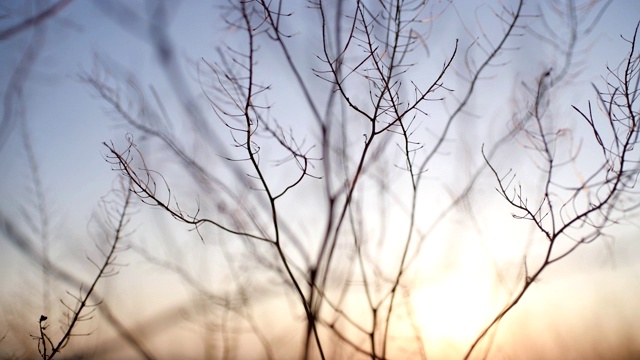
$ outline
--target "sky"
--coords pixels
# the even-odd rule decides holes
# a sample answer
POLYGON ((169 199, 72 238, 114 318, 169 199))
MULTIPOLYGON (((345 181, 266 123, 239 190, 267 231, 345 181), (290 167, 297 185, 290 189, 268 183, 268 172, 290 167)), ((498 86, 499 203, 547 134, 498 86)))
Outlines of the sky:
MULTIPOLYGON (((241 193, 246 192, 221 155, 238 156, 229 132, 218 120, 205 95, 212 94, 208 64, 220 64, 220 54, 230 54, 229 46, 244 47, 243 32, 222 21, 227 12, 219 1, 167 1, 167 32, 176 55, 175 69, 164 71, 148 30, 154 2, 135 1, 125 4, 138 17, 132 21, 100 1, 75 1, 44 23, 42 44, 18 95, 9 83, 35 33, 33 28, 0 42, 0 81, 3 117, 16 119, 0 152, 0 212, 39 246, 38 205, 46 208, 50 258, 88 282, 93 269, 85 256, 100 256, 93 243, 101 236, 97 222, 100 201, 117 183, 118 175, 104 159, 108 152, 103 141, 124 148, 126 134, 131 133, 150 164, 172 184, 172 194, 188 211, 202 205, 203 215, 216 216, 222 200, 203 191, 167 150, 126 124, 83 78, 91 75, 120 90, 122 103, 142 117, 142 110, 160 112, 152 92, 160 94, 174 133, 190 153, 241 193), (190 114, 180 105, 183 99, 194 100, 199 112, 222 141, 206 141, 206 130, 193 131, 190 114), (134 89, 139 89, 151 107, 140 110, 134 89), (34 168, 44 196, 39 199, 34 189, 34 168)), ((134 248, 119 255, 125 265, 117 276, 106 278, 99 288, 113 309, 162 358, 174 356, 162 344, 184 338, 173 350, 199 359, 222 349, 223 335, 211 324, 229 326, 240 334, 231 355, 262 354, 258 340, 247 332, 245 323, 215 307, 198 310, 198 297, 181 274, 155 264, 135 249, 146 249, 154 256, 182 266, 212 293, 229 295, 224 284, 240 283, 265 297, 256 303, 253 315, 277 344, 300 343, 301 335, 292 330, 303 315, 300 309, 284 312, 299 305, 278 276, 229 258, 278 259, 268 245, 229 241, 218 229, 203 229, 204 241, 189 226, 179 224, 157 209, 136 202, 127 240, 134 248), (168 321, 152 331, 149 318, 166 316, 168 321), (202 332, 210 331, 215 345, 195 339, 202 332), (166 330, 173 321, 178 329, 166 330)), ((457 208, 432 234, 418 253, 407 279, 413 297, 410 301, 427 355, 437 358, 457 358, 506 299, 521 269, 523 252, 539 260, 540 239, 526 222, 512 218, 513 211, 495 191, 495 178, 485 171, 465 208, 457 208)), ((595 357, 619 348, 640 353, 639 326, 629 320, 640 316, 640 308, 634 301, 640 294, 640 269, 635 256, 640 250, 637 211, 607 231, 612 235, 586 245, 545 272, 495 336, 490 358, 595 357)), ((482 164, 481 145, 490 146, 506 131, 513 112, 528 103, 526 87, 563 55, 530 32, 543 30, 538 13, 550 14, 553 2, 526 2, 521 37, 508 43, 508 48, 487 71, 463 115, 450 132, 438 157, 430 165, 420 194, 418 228, 427 229, 454 194, 462 190, 474 169, 482 164)), ((452 70, 444 79, 446 100, 428 108, 429 115, 416 118, 416 137, 430 140, 465 92, 465 56, 479 59, 505 28, 492 13, 500 10, 499 2, 435 1, 427 7, 437 16, 424 21, 425 47, 419 47, 408 59, 416 63, 403 77, 419 84, 429 83, 453 50, 456 37, 460 42, 452 70)), ((567 182, 586 174, 597 151, 571 104, 585 110, 588 100, 595 101, 592 84, 601 84, 607 66, 615 68, 629 50, 620 35, 630 37, 640 16, 640 4, 631 0, 612 1, 589 33, 579 40, 572 69, 578 69, 552 93, 549 119, 585 142, 575 166, 563 173, 567 182)), ((43 301, 42 270, 11 243, 5 230, 0 233, 0 336, 6 332, 12 352, 34 351, 35 342, 28 335, 37 331, 36 319, 43 310, 55 314, 69 284, 54 282, 49 300, 43 301)), ((397 265, 399 239, 406 235, 409 188, 406 177, 395 177, 402 162, 396 146, 381 158, 393 196, 381 195, 374 176, 364 179, 357 210, 366 215, 360 226, 380 242, 369 259, 385 271, 397 265)), ((259 49, 257 82, 273 85, 260 102, 273 105, 265 114, 303 139, 314 156, 320 157, 319 135, 308 106, 278 47, 266 41, 259 49)), ((308 7, 291 2, 294 14, 284 22, 292 36, 286 40, 304 79, 313 90, 318 107, 325 103, 331 88, 311 71, 322 67, 317 15, 308 7)), ((326 203, 321 186, 311 180, 300 185, 300 191, 281 199, 283 215, 292 219, 291 231, 313 250, 322 232, 326 203)), ((518 147, 527 141, 520 137, 497 155, 494 163, 502 174, 513 168, 525 189, 535 189, 541 178, 534 155, 518 147)), ((31 15, 37 2, 7 1, 0 5, 0 31, 31 15)), ((118 337, 108 324, 96 320, 95 335, 78 341, 77 349, 105 346, 118 337)), ((285 188, 298 169, 290 163, 283 167, 265 165, 266 174, 273 177, 274 188, 285 188)), ((344 125, 356 134, 346 142, 353 148, 361 149, 366 128, 352 113, 344 125)), ((368 91, 356 81, 348 84, 353 101, 367 105, 368 91)), ((361 287, 351 292, 346 307, 357 314, 365 300, 361 287)), ((281 156, 276 145, 266 145, 261 150, 267 165, 281 156)), ((305 263, 293 242, 283 245, 296 264, 305 263)), ((405 322, 396 328, 398 339, 412 339, 405 322)), ((565 36, 558 19, 548 15, 549 25, 565 36)), ((260 203, 247 195, 248 208, 259 209, 260 203)), ((281 356, 292 355, 280 344, 275 351, 281 356)), ((593 14, 577 19, 581 25, 596 18, 593 14)), ((340 259, 349 258, 350 247, 341 248, 340 259)), ((369 321, 365 306, 359 318, 369 321)), ((346 261, 337 266, 347 269, 353 265, 346 261)), ((323 175, 319 162, 314 174, 323 175)))

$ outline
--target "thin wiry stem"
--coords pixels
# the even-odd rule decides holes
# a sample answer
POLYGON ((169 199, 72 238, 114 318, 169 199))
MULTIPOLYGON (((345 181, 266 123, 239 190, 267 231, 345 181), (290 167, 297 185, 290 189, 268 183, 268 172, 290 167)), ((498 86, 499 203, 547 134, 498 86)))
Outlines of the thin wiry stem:
POLYGON ((482 330, 465 355, 465 359, 469 358, 480 342, 520 301, 532 285, 550 265, 573 253, 579 246, 589 243, 601 236, 603 229, 617 221, 614 211, 622 196, 632 190, 640 170, 633 150, 638 141, 639 131, 636 120, 637 108, 638 78, 640 74, 636 70, 640 63, 635 47, 640 21, 635 30, 633 38, 629 40, 630 52, 621 70, 622 74, 611 72, 612 77, 619 83, 607 82, 610 98, 604 98, 601 92, 597 91, 604 110, 605 121, 598 122, 590 111, 586 113, 574 107, 583 118, 597 141, 602 144, 600 139, 609 129, 613 140, 611 147, 604 149, 602 163, 608 169, 603 176, 598 169, 594 175, 586 179, 560 207, 564 208, 571 204, 575 212, 568 218, 562 218, 562 214, 553 205, 551 200, 556 187, 553 178, 557 177, 553 170, 559 166, 555 162, 556 153, 550 149, 556 145, 557 138, 542 125, 543 114, 539 110, 541 104, 539 100, 544 84, 540 80, 534 104, 535 108, 532 112, 537 120, 535 130, 527 130, 536 150, 546 161, 547 167, 543 169, 545 176, 542 199, 538 207, 531 207, 520 186, 510 194, 509 189, 513 187, 503 178, 485 156, 486 161, 498 183, 497 191, 510 205, 525 215, 513 215, 517 218, 532 221, 547 240, 544 257, 539 265, 531 269, 525 259, 524 268, 525 274, 521 287, 486 327, 482 330), (558 245, 564 238, 574 242, 568 249, 558 250, 558 245), (594 186, 601 195, 596 198, 591 198, 589 189, 594 186), (576 237, 571 235, 571 230, 583 230, 576 237), (589 200, 585 206, 579 202, 582 198, 589 200), (604 176, 603 181, 597 179, 604 176), (635 179, 628 183, 629 178, 635 179))

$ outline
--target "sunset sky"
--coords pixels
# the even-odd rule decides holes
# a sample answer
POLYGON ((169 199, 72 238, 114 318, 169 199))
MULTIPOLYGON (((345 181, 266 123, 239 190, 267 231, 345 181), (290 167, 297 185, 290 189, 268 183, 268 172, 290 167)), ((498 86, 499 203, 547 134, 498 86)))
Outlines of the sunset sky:
MULTIPOLYGON (((100 200, 117 184, 118 175, 105 160, 108 151, 103 142, 124 148, 126 134, 132 134, 150 168, 161 171, 181 206, 192 211, 202 204, 204 216, 226 211, 215 200, 217 195, 198 192, 198 181, 180 167, 168 150, 125 123, 84 79, 94 75, 120 91, 122 103, 136 110, 135 89, 151 104, 158 106, 153 94, 160 94, 175 136, 182 139, 188 152, 210 166, 211 173, 231 173, 222 157, 236 154, 231 134, 218 120, 207 98, 212 77, 205 62, 219 63, 221 54, 245 41, 241 29, 229 27, 222 19, 227 14, 222 1, 167 1, 167 30, 178 68, 166 72, 153 45, 153 1, 75 1, 45 22, 39 34, 32 28, 0 41, 0 81, 3 123, 0 152, 0 213, 41 251, 39 207, 44 205, 51 261, 89 283, 95 270, 85 256, 100 257, 93 244, 101 231, 95 225, 100 200), (181 104, 184 99, 193 100, 222 143, 202 141, 181 104), (30 44, 38 49, 36 58, 18 92, 12 82, 30 44), (44 197, 39 200, 34 188, 34 168, 44 197)), ((176 222, 168 214, 136 202, 126 241, 134 246, 120 255, 121 273, 100 283, 99 290, 121 321, 140 336, 159 359, 186 354, 198 359, 219 351, 204 345, 191 334, 213 330, 197 317, 198 300, 185 279, 155 264, 135 249, 143 248, 157 257, 181 264, 212 292, 227 294, 225 284, 238 280, 263 295, 252 313, 260 327, 274 339, 276 355, 288 357, 287 344, 298 350, 303 337, 299 331, 304 315, 293 293, 281 285, 277 276, 240 265, 219 270, 228 255, 244 254, 239 242, 228 241, 218 229, 205 228, 203 242, 193 228, 176 222)), ((438 359, 460 358, 481 330, 501 308, 514 288, 526 252, 535 263, 544 240, 527 221, 514 219, 514 211, 495 190, 497 181, 487 169, 467 202, 451 213, 414 257, 406 281, 411 284, 411 306, 427 356, 438 359)), ((636 210, 605 231, 609 235, 583 247, 549 268, 500 325, 489 354, 491 359, 594 358, 640 354, 640 261, 640 217, 636 210)), ((563 55, 530 30, 541 30, 538 14, 551 14, 552 2, 526 1, 520 37, 509 41, 506 50, 478 83, 478 89, 428 169, 416 224, 424 233, 482 162, 481 148, 493 145, 505 132, 530 85, 563 55)), ((587 110, 588 101, 597 104, 593 86, 602 87, 608 66, 614 70, 629 52, 628 42, 640 18, 640 1, 613 0, 599 18, 596 13, 576 20, 586 32, 578 39, 571 75, 552 92, 549 118, 574 136, 573 149, 583 140, 579 159, 562 174, 567 183, 586 175, 597 152, 590 130, 571 105, 587 110)), ((500 12, 499 1, 433 1, 425 15, 425 46, 410 55, 417 65, 407 70, 404 85, 429 83, 452 53, 456 38, 461 42, 451 71, 442 81, 453 93, 443 92, 445 102, 436 102, 428 116, 418 117, 416 135, 428 143, 465 92, 465 56, 482 59, 484 46, 496 40, 505 28, 493 11, 500 12)), ((43 304, 42 269, 10 240, 5 227, 0 232, 0 335, 11 350, 0 350, 0 356, 36 349, 37 318, 44 310, 62 315, 58 299, 79 290, 55 279, 49 305, 43 304)), ((309 146, 319 139, 309 107, 276 45, 266 42, 260 49, 258 82, 273 85, 264 102, 274 106, 267 113, 309 146)), ((373 185, 362 190, 363 233, 375 234, 381 243, 371 261, 384 270, 396 267, 398 255, 394 242, 406 236, 408 202, 383 198, 373 185), (385 208, 384 225, 377 218, 385 208)), ((298 3, 286 25, 293 36, 286 41, 319 105, 326 103, 329 88, 311 72, 322 65, 317 12, 298 3)), ((324 225, 323 205, 315 201, 324 187, 305 181, 301 195, 282 198, 282 213, 291 217, 291 232, 315 249, 324 225)), ((520 147, 526 139, 517 139, 495 157, 496 169, 503 175, 513 168, 522 187, 533 190, 541 178, 534 156, 520 147)), ((106 323, 98 319, 81 329, 95 332, 95 336, 72 338, 70 349, 100 348, 108 359, 133 354, 106 323)), ((3 1, 0 5, 0 32, 34 14, 33 2, 3 1)), ((397 157, 399 146, 389 145, 389 170, 371 169, 389 177, 394 197, 405 199, 411 193, 407 181, 391 177, 403 163, 397 157)), ((242 325, 234 329, 242 341, 234 355, 265 356, 259 343, 242 325)), ((362 289, 356 285, 344 305, 365 323, 369 320, 362 289)), ((417 347, 408 323, 398 322, 393 334, 415 356, 417 347)), ((266 172, 282 188, 294 175, 274 165, 266 172)), ((369 89, 353 90, 352 100, 366 104, 369 89)), ((291 243, 285 249, 298 265, 304 258, 291 243)), ((229 315, 214 309, 208 312, 214 324, 229 315)), ((280 153, 265 145, 265 165, 280 153)), ((356 148, 367 138, 358 133, 347 142, 356 148)), ((558 19, 549 15, 549 25, 565 36, 558 19)), ((258 242, 254 252, 267 255, 272 249, 258 242)), ((318 145, 309 151, 318 158, 321 154, 318 145)), ((231 186, 241 188, 242 184, 230 179, 231 186)), ((508 0, 505 6, 512 9, 516 1, 508 0)), ((54 320, 51 333, 59 328, 54 320)))

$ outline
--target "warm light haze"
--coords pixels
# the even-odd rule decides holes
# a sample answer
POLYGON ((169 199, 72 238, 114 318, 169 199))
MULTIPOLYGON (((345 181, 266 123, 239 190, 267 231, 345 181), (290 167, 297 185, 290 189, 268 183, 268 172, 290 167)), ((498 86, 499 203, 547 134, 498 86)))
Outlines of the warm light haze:
POLYGON ((640 359, 640 38, 640 3, 632 0, 451 1, 339 0, 45 1, 0 1, 0 359, 640 359))

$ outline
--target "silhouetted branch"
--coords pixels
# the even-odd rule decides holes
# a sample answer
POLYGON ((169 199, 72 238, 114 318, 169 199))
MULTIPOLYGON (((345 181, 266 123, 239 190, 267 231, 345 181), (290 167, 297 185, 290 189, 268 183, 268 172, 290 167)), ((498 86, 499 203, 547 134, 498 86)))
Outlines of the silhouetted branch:
POLYGON ((556 179, 559 169, 567 163, 558 163, 555 149, 564 132, 559 130, 555 132, 544 124, 544 106, 541 100, 547 74, 541 76, 532 111, 536 126, 526 131, 531 147, 542 157, 544 166, 540 169, 545 175, 540 204, 532 206, 520 185, 505 184, 505 180, 485 158, 498 183, 497 192, 521 214, 513 213, 514 218, 532 221, 546 239, 544 259, 538 266, 529 267, 525 258, 525 272, 521 287, 505 306, 483 330, 467 352, 465 358, 469 358, 478 344, 495 325, 517 305, 531 286, 549 266, 571 254, 580 246, 589 243, 602 236, 605 228, 617 222, 619 217, 624 215, 627 210, 635 207, 636 203, 630 206, 621 201, 625 195, 633 197, 638 194, 634 190, 640 171, 638 155, 634 150, 638 143, 640 130, 637 124, 640 58, 635 48, 639 22, 631 40, 626 40, 630 48, 629 54, 617 72, 609 69, 611 80, 606 80, 606 91, 595 90, 601 104, 602 118, 595 118, 589 102, 587 113, 573 107, 581 116, 602 150, 602 158, 589 160, 593 163, 599 160, 600 164, 579 186, 565 187, 556 179), (556 206, 556 199, 563 189, 569 195, 556 206), (572 244, 566 249, 558 248, 565 239, 572 244), (568 214, 562 211, 570 206, 573 212, 568 214), (609 139, 609 145, 603 145, 603 138, 609 139))

